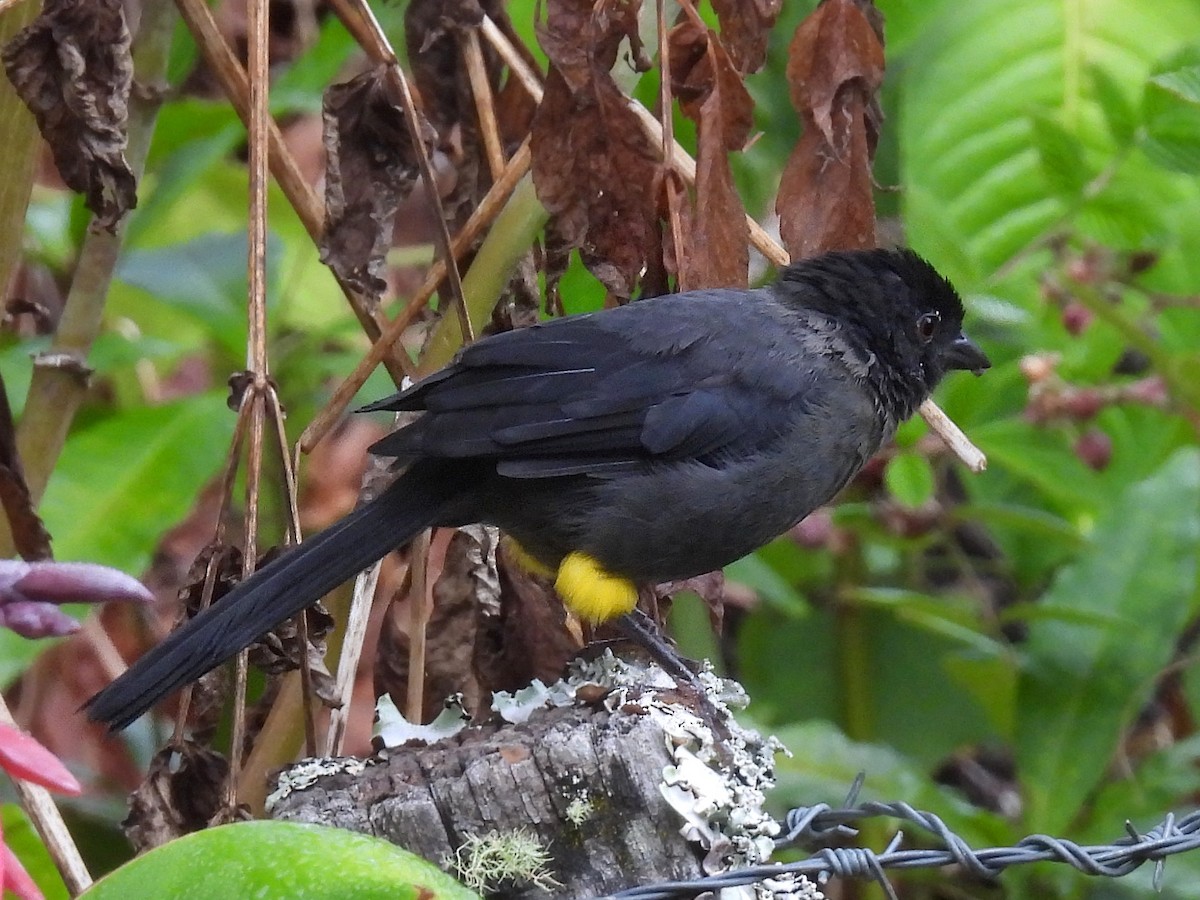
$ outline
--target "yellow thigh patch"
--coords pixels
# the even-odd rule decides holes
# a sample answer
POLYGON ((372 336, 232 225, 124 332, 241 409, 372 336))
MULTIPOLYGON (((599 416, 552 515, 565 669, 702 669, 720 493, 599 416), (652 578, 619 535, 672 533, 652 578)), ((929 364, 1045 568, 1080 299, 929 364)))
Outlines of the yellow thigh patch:
POLYGON ((569 554, 560 563, 555 583, 555 588, 567 607, 582 619, 598 623, 632 611, 637 603, 637 588, 630 580, 607 572, 596 560, 586 554, 577 551, 569 554))

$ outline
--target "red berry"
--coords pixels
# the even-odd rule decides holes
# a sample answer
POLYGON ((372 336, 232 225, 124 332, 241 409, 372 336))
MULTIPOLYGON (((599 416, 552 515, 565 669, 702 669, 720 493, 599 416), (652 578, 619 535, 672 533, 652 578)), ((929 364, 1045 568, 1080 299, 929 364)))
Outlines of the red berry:
POLYGON ((1112 440, 1104 431, 1093 427, 1087 431, 1076 440, 1074 450, 1077 456, 1087 465, 1094 470, 1101 471, 1107 467, 1111 459, 1113 451, 1112 440))
POLYGON ((1072 301, 1062 310, 1062 323, 1070 335, 1078 337, 1088 328, 1094 317, 1093 313, 1085 306, 1080 303, 1072 301))

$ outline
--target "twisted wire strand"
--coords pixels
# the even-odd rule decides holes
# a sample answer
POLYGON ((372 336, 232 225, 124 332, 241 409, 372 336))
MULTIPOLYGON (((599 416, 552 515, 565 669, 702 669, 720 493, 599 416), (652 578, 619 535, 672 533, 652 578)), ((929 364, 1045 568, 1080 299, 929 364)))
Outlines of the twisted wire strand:
POLYGON ((857 782, 846 807, 836 809, 824 804, 793 809, 786 816, 787 833, 776 844, 781 847, 802 843, 810 846, 858 834, 852 824, 862 819, 883 816, 899 819, 925 830, 945 845, 939 849, 898 850, 899 834, 882 853, 863 848, 825 848, 798 862, 750 867, 699 879, 636 887, 611 895, 609 900, 666 900, 752 884, 783 875, 804 875, 819 883, 832 878, 862 878, 877 881, 891 900, 897 897, 884 876, 884 869, 900 870, 958 865, 977 877, 994 878, 1009 867, 1047 861, 1067 864, 1088 875, 1113 878, 1125 876, 1149 861, 1155 862, 1154 888, 1160 888, 1165 857, 1200 848, 1200 809, 1177 819, 1172 813, 1144 835, 1126 821, 1126 836, 1105 845, 1082 846, 1071 841, 1041 834, 1029 835, 1014 846, 974 850, 937 816, 902 803, 868 802, 852 805, 861 782, 857 782))

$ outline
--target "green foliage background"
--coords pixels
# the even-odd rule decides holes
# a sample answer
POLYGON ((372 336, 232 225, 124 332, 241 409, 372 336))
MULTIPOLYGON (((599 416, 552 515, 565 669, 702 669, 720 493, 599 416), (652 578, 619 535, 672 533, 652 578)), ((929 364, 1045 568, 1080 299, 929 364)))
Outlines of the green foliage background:
MULTIPOLYGON (((1197 544, 1200 539, 1200 457, 1195 446, 1200 397, 1200 5, 1196 0, 971 0, 879 0, 888 20, 887 123, 877 162, 880 210, 965 293, 971 325, 996 364, 984 378, 953 377, 937 398, 991 458, 986 474, 963 477, 967 499, 953 515, 988 528, 1020 596, 1000 616, 968 591, 927 593, 920 577, 923 553, 937 536, 896 537, 853 497, 834 517, 857 541, 851 565, 783 539, 730 569, 729 577, 755 587, 762 601, 738 631, 736 654, 758 721, 781 736, 794 755, 781 761, 779 806, 838 801, 860 769, 868 773, 865 795, 932 809, 976 845, 1007 844, 1038 830, 1093 842, 1121 837, 1125 818, 1148 828, 1200 789, 1195 740, 1176 742, 1125 767, 1121 744, 1197 612, 1197 544), (1113 364, 1131 344, 1144 352, 1172 396, 1169 408, 1108 405, 1094 422, 1112 440, 1111 464, 1095 472, 1075 454, 1079 425, 1029 422, 1021 357, 1034 352, 1059 353, 1058 374, 1075 385, 1114 385, 1113 364), (1023 803, 1013 816, 981 811, 930 778, 936 763, 969 746, 1005 749, 1015 760, 1023 803), (1150 251, 1157 264, 1119 283, 1069 285, 1095 320, 1080 336, 1069 332, 1043 286, 1047 275, 1064 278, 1064 260, 1098 249, 1116 260, 1150 251), (1013 644, 1003 634, 1014 627, 1026 636, 1013 644)), ((140 202, 109 300, 107 329, 91 361, 109 389, 83 410, 42 506, 60 558, 94 560, 137 573, 146 566, 158 536, 181 519, 224 458, 234 418, 216 393, 151 407, 145 400, 146 366, 161 375, 199 354, 217 374, 243 367, 245 172, 231 156, 243 133, 227 104, 190 99, 167 102, 159 119, 140 202)), ((322 401, 333 377, 347 372, 365 346, 332 281, 282 196, 272 195, 272 362, 296 433, 322 401)), ((764 216, 799 127, 788 99, 784 69, 789 35, 812 3, 786 3, 765 71, 750 78, 762 137, 734 165, 751 214, 764 216)), ((314 49, 280 78, 273 91, 275 113, 312 112, 354 47, 331 18, 314 49)), ((29 252, 58 272, 69 271, 86 219, 79 204, 56 191, 38 190, 27 222, 29 252)), ((1056 868, 1014 870, 1003 881, 1007 897, 1149 897, 1149 872, 1104 885, 1056 868)), ((916 508, 931 496, 947 463, 927 460, 916 448, 923 424, 903 429, 885 481, 895 499, 916 508)), ((19 410, 34 345, 4 339, 0 364, 19 410)), ((1163 897, 1200 897, 1200 854, 1171 861, 1163 897)), ((603 289, 577 264, 561 284, 570 312, 599 307, 603 289)), ((0 676, 17 676, 39 647, 0 631, 0 676)), ((712 650, 702 615, 684 603, 675 618, 686 646, 712 650)), ((515 0, 510 15, 533 45, 533 0, 515 0)), ((196 55, 181 29, 172 68, 178 82, 196 55)), ((1187 659, 1178 663, 1193 718, 1200 686, 1187 659)), ((402 6, 378 9, 398 47, 402 6)), ((379 396, 389 384, 377 373, 362 395, 379 396)), ((638 96, 653 97, 653 75, 633 87, 638 96)))

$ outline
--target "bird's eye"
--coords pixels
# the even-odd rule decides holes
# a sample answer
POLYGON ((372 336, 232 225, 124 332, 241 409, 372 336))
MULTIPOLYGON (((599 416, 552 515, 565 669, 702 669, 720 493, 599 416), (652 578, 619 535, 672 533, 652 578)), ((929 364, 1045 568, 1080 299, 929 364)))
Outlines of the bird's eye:
POLYGON ((940 319, 940 315, 936 312, 924 314, 918 318, 916 325, 917 333, 920 339, 923 343, 927 343, 932 340, 936 332, 940 319))

